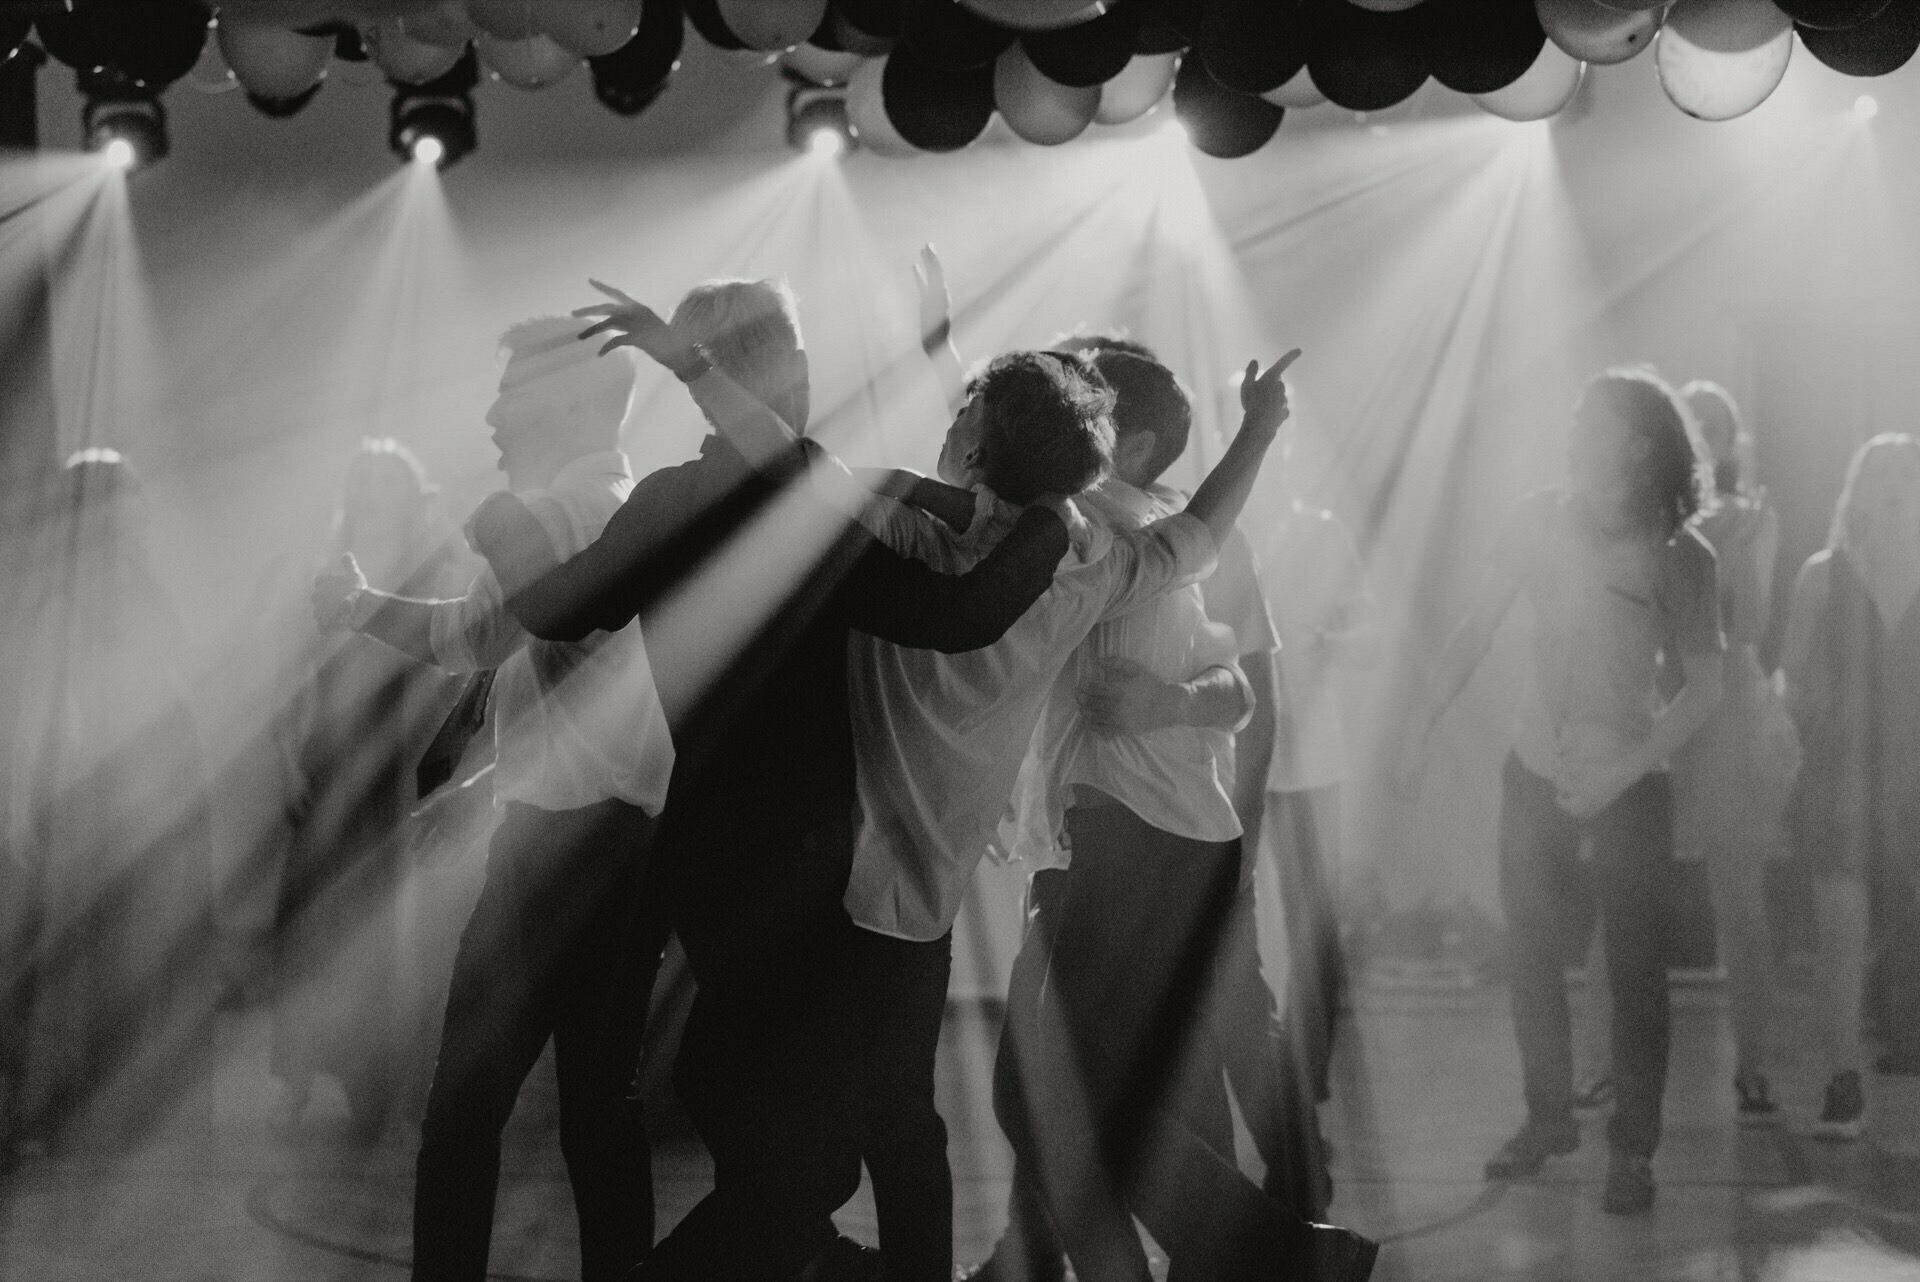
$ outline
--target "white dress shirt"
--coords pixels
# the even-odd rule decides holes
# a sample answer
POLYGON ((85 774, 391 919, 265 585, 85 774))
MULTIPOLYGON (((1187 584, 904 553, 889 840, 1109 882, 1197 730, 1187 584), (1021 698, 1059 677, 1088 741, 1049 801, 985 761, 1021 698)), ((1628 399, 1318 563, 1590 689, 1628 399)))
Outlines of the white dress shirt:
MULTIPOLYGON (((455 672, 497 668, 491 711, 496 737, 495 798, 553 810, 573 809, 614 798, 658 815, 664 803, 675 754, 637 621, 614 633, 597 632, 579 643, 548 642, 529 637, 506 610, 501 586, 490 568, 477 577, 464 597, 434 605, 430 642, 439 665, 455 672)), ((634 486, 628 460, 617 450, 584 455, 564 466, 547 489, 520 495, 564 560, 594 541, 634 486)))
MULTIPOLYGON (((1090 546, 1064 557, 1049 588, 995 645, 956 655, 904 648, 857 633, 850 639, 849 658, 861 819, 845 906, 857 926, 907 940, 934 941, 951 929, 970 879, 996 831, 1047 696, 1064 664, 1097 623, 1205 576, 1212 568, 1216 546, 1205 524, 1181 513, 1125 535, 1095 527, 1090 546)), ((886 500, 872 505, 863 520, 884 543, 947 573, 967 570, 998 542, 1017 517, 1018 510, 982 490, 970 529, 957 533, 933 517, 886 500)))

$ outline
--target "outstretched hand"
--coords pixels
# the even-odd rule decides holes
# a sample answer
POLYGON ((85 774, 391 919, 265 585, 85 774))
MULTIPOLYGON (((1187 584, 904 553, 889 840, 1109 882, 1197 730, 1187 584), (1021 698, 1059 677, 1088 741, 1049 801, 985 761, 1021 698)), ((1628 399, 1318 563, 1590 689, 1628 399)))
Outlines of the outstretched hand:
POLYGON ((676 368, 693 357, 692 346, 674 332, 669 324, 650 307, 615 288, 590 278, 589 284, 613 301, 575 309, 571 315, 582 318, 601 317, 577 336, 583 340, 604 333, 613 335, 601 347, 600 354, 604 355, 621 346, 632 346, 670 368, 676 368))
POLYGON ((920 333, 923 342, 931 343, 945 340, 951 329, 951 301, 942 263, 933 245, 929 243, 921 247, 913 271, 918 290, 920 333))
POLYGON ((1241 383, 1241 402, 1243 410, 1242 430, 1273 432, 1289 417, 1290 409, 1284 375, 1301 354, 1301 349, 1295 348, 1276 360, 1264 373, 1260 371, 1257 360, 1249 362, 1241 383))

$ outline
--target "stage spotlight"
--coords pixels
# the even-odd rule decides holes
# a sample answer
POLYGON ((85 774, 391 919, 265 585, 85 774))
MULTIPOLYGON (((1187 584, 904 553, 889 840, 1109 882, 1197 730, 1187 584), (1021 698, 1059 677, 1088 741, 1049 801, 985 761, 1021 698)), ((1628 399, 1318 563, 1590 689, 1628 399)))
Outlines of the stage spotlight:
POLYGON ((389 145, 395 155, 405 161, 434 165, 443 170, 467 156, 476 146, 475 111, 471 91, 477 83, 477 63, 471 48, 446 74, 418 86, 393 81, 394 95, 390 111, 389 145))
POLYGON ((1855 118, 1863 122, 1871 120, 1878 115, 1880 108, 1877 99, 1870 95, 1862 95, 1855 100, 1852 110, 1855 118))
POLYGON ((843 154, 855 144, 849 121, 845 89, 797 85, 788 94, 788 142, 794 148, 822 158, 832 158, 843 154))
POLYGON ((88 149, 101 154, 107 163, 115 168, 130 171, 142 168, 165 157, 169 149, 164 110, 156 97, 94 98, 89 97, 83 106, 82 123, 88 149))

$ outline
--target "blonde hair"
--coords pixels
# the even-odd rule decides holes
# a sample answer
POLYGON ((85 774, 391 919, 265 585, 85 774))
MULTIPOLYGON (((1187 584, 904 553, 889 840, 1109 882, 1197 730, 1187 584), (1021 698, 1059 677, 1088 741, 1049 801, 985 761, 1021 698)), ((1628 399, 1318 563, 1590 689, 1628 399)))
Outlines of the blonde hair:
POLYGON ((721 279, 704 283, 688 291, 675 309, 670 323, 692 341, 706 345, 716 363, 743 386, 767 402, 784 390, 777 384, 787 376, 784 359, 803 346, 795 296, 784 280, 721 279))
POLYGON ((1854 552, 1858 550, 1861 515, 1856 500, 1861 477, 1866 473, 1868 460, 1875 454, 1897 449, 1920 464, 1920 441, 1908 433, 1882 433, 1871 438, 1857 450, 1850 461, 1828 533, 1827 548, 1839 552, 1854 552))

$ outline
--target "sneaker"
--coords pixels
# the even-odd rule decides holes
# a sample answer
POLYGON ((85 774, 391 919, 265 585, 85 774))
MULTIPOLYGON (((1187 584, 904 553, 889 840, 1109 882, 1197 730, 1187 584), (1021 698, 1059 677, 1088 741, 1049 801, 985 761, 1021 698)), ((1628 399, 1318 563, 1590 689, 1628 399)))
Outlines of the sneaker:
POLYGON ((1612 1105, 1615 1093, 1613 1078, 1609 1075, 1601 1075, 1588 1081, 1584 1084, 1576 1087, 1571 1098, 1571 1108, 1576 1115, 1588 1116, 1602 1112, 1612 1105))
POLYGON ((1865 1103, 1859 1071, 1847 1070, 1834 1075, 1826 1087, 1822 1112, 1812 1134, 1819 1139, 1840 1142, 1857 1140, 1862 1133, 1865 1109, 1865 1103))
POLYGON ((1487 1179, 1508 1179, 1529 1177, 1538 1173, 1548 1157, 1573 1153, 1580 1145, 1579 1127, 1570 1119, 1563 1122, 1541 1123, 1530 1119, 1484 1166, 1487 1179))
POLYGON ((1649 1211, 1654 1203, 1655 1189, 1649 1157, 1614 1149, 1610 1157, 1602 1201, 1602 1209, 1610 1215, 1633 1215, 1649 1211))
POLYGON ((1755 1071, 1737 1073, 1734 1083, 1737 1099, 1737 1122, 1743 1126, 1765 1126, 1777 1123, 1779 1116, 1779 1106, 1771 1094, 1769 1082, 1765 1074, 1755 1071))

